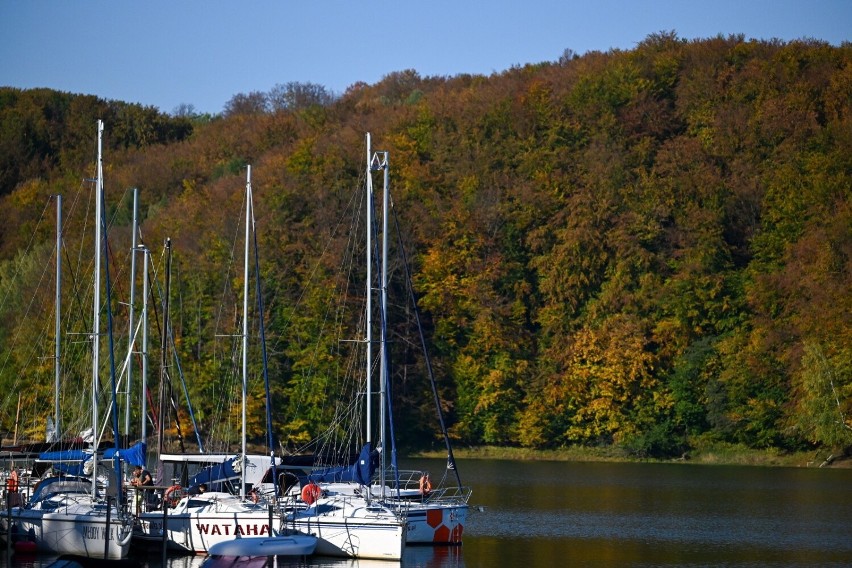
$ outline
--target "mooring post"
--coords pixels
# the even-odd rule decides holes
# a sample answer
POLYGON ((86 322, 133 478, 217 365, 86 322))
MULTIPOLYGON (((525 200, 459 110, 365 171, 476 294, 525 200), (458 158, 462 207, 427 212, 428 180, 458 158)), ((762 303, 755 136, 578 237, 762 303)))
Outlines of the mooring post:
POLYGON ((110 531, 111 509, 111 505, 112 497, 108 496, 106 500, 106 523, 104 539, 105 543, 104 546, 104 558, 105 560, 109 558, 109 544, 111 529, 110 531))
POLYGON ((166 498, 164 492, 163 499, 163 509, 162 532, 162 566, 165 567, 167 558, 167 540, 168 506, 168 501, 166 498))
POLYGON ((7 491, 6 499, 7 509, 7 516, 6 539, 6 556, 7 566, 11 566, 11 548, 12 534, 11 511, 12 508, 8 490, 7 491))

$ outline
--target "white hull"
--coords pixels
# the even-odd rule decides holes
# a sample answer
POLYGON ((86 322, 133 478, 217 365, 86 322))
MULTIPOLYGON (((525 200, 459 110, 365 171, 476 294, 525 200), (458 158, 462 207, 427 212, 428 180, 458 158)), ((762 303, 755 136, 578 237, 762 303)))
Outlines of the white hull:
MULTIPOLYGON (((241 501, 235 497, 223 494, 206 494, 202 497, 196 496, 183 498, 174 509, 168 509, 166 522, 168 547, 186 552, 207 553, 211 546, 232 541, 236 538, 247 537, 270 537, 269 512, 265 506, 241 501)), ((161 544, 163 536, 163 511, 152 511, 140 514, 133 532, 134 540, 142 545, 161 544)), ((277 526, 280 521, 280 515, 273 513, 273 526, 277 526)))
POLYGON ((90 507, 88 511, 74 510, 50 512, 40 510, 12 509, 10 518, 14 533, 16 529, 23 539, 33 540, 40 551, 54 554, 79 556, 100 559, 106 558, 116 560, 126 558, 129 549, 132 533, 131 524, 124 524, 113 509, 108 526, 105 507, 95 509, 90 507))
MULTIPOLYGON (((469 488, 437 489, 428 498, 423 498, 417 489, 404 489, 400 491, 400 499, 382 496, 381 486, 373 485, 370 490, 375 500, 383 502, 393 510, 405 510, 407 519, 406 544, 460 545, 469 508, 467 503, 470 496, 469 488)), ((355 485, 342 483, 331 483, 321 485, 328 493, 352 495, 355 485)), ((384 492, 392 497, 396 492, 388 486, 384 492)), ((406 485, 416 485, 416 480, 420 473, 416 472, 414 484, 409 481, 406 485)))
POLYGON ((406 540, 407 544, 461 545, 463 532, 469 506, 465 504, 450 505, 444 504, 421 504, 413 503, 408 507, 406 540))
POLYGON ((317 555, 353 558, 393 560, 401 560, 405 546, 406 534, 406 522, 404 518, 383 507, 376 505, 368 506, 363 499, 344 496, 322 498, 307 509, 293 513, 288 519, 287 524, 302 533, 314 535, 319 539, 315 551, 317 555))
POLYGON ((404 524, 370 523, 351 519, 334 521, 328 519, 316 518, 311 520, 299 521, 295 523, 297 530, 315 535, 318 539, 315 554, 323 556, 369 559, 400 560, 404 551, 405 537, 404 524))

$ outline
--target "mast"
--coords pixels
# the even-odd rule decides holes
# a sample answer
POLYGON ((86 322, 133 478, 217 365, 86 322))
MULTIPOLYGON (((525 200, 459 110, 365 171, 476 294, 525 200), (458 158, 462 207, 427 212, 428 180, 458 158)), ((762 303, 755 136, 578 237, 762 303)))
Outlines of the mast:
POLYGON ((246 409, 247 387, 248 335, 248 305, 249 283, 249 248, 252 193, 251 184, 251 166, 248 164, 246 188, 245 248, 244 253, 244 280, 242 346, 242 404, 241 408, 242 419, 241 454, 242 459, 240 493, 240 497, 245 499, 245 480, 246 465, 245 461, 246 451, 246 409))
MULTIPOLYGON (((167 354, 170 304, 171 252, 171 242, 169 237, 165 240, 166 257, 165 292, 163 302, 163 326, 161 339, 160 380, 159 390, 158 429, 158 454, 162 455, 165 450, 165 423, 167 419, 166 389, 167 371, 167 363, 168 359, 167 354)), ((163 482, 162 476, 158 470, 158 478, 163 482)))
POLYGON ((61 439, 60 418, 60 374, 61 366, 60 362, 61 348, 61 313, 60 309, 61 299, 61 260, 62 226, 62 195, 56 195, 56 251, 55 280, 56 284, 55 297, 55 335, 54 358, 54 429, 56 440, 61 439))
MULTIPOLYGON (((387 288, 388 226, 389 178, 388 152, 382 152, 382 159, 378 165, 383 171, 382 242, 381 287, 381 354, 380 377, 380 416, 381 422, 380 431, 382 452, 381 457, 381 482, 383 497, 386 484, 386 429, 387 411, 386 398, 388 394, 388 373, 387 364, 388 360, 387 343, 387 288)), ((377 159, 381 153, 377 152, 377 159)))
POLYGON ((102 231, 102 221, 103 169, 102 154, 103 120, 97 120, 97 158, 95 242, 94 274, 92 344, 92 434, 93 438, 92 473, 92 497, 96 497, 97 464, 97 448, 98 444, 97 431, 99 418, 98 411, 99 355, 100 337, 99 333, 100 319, 100 286, 102 231))
POLYGON ((372 335, 372 249, 373 194, 371 152, 371 134, 366 133, 367 157, 366 188, 367 193, 366 236, 366 335, 365 339, 366 349, 366 444, 371 443, 372 419, 372 383, 371 379, 372 335))
POLYGON ((141 434, 140 436, 143 443, 147 444, 147 402, 148 388, 147 384, 148 374, 148 309, 149 283, 148 268, 150 261, 150 251, 145 247, 141 247, 139 250, 143 253, 143 294, 142 317, 143 321, 142 336, 142 373, 141 434))
POLYGON ((133 188, 133 213, 132 230, 130 278, 128 325, 128 355, 129 363, 127 366, 127 379, 125 403, 125 415, 124 430, 125 434, 129 434, 130 430, 133 357, 135 342, 135 332, 134 327, 135 305, 136 263, 138 223, 138 188, 133 188))

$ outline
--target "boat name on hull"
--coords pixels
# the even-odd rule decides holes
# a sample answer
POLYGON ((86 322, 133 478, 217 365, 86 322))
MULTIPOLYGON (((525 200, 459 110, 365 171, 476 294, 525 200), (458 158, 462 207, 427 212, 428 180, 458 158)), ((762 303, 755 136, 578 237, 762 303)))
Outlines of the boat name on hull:
POLYGON ((82 537, 87 540, 97 540, 101 541, 106 540, 112 540, 112 530, 108 531, 106 527, 94 525, 85 525, 81 527, 82 537))
POLYGON ((251 536, 257 536, 270 535, 269 524, 234 525, 236 526, 201 523, 197 523, 196 527, 200 535, 251 536))

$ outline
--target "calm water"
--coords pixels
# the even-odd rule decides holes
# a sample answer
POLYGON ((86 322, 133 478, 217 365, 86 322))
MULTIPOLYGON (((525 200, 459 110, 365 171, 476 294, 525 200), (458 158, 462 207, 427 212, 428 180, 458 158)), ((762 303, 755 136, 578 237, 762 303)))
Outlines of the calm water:
MULTIPOLYGON (((459 461, 463 482, 473 487, 472 509, 465 530, 463 547, 408 547, 402 566, 407 568, 500 567, 547 568, 577 566, 617 566, 650 567, 687 566, 782 567, 805 566, 852 566, 852 469, 836 470, 677 465, 542 462, 524 463, 490 460, 459 461)), ((394 567, 401 563, 326 559, 292 562, 277 559, 275 567, 394 567)), ((402 466, 429 469, 434 480, 441 477, 443 461, 412 460, 402 466)), ((201 568, 204 557, 170 558, 168 568, 201 568)), ((263 559, 250 564, 222 562, 204 568, 261 568, 274 565, 263 559)), ((14 559, 13 568, 39 568, 51 559, 14 559)), ((163 568, 156 556, 144 559, 143 568, 163 568)))

